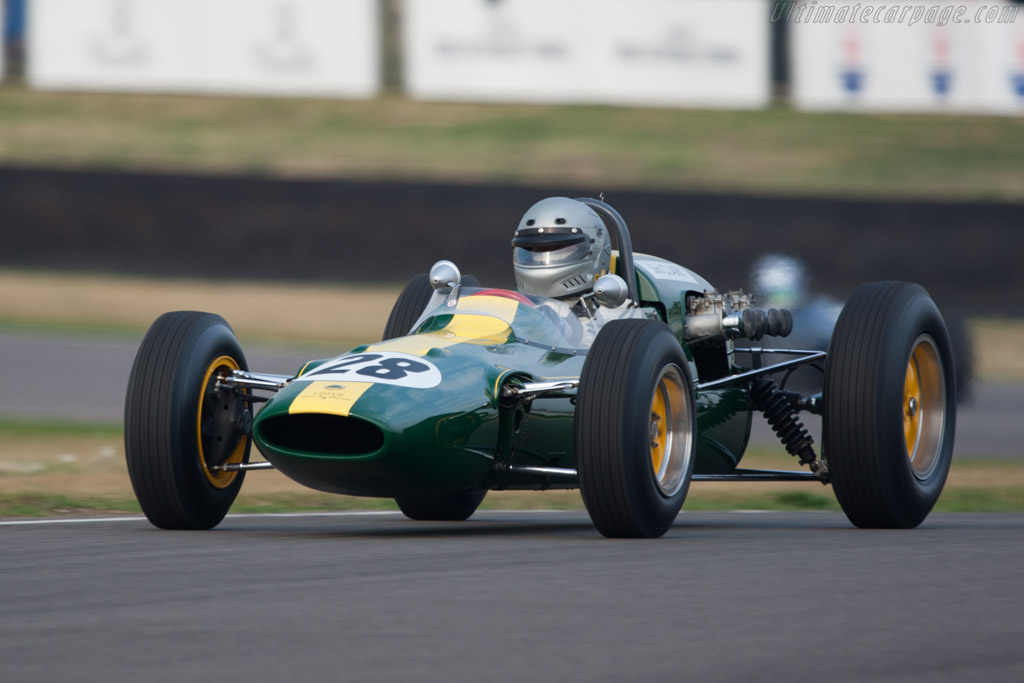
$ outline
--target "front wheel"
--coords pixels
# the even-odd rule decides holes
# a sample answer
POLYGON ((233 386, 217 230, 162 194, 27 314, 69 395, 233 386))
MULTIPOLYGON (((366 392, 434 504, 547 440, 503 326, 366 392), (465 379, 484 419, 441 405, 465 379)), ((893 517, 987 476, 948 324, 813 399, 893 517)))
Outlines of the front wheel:
POLYGON ((163 529, 208 529, 217 525, 224 517, 239 492, 244 476, 244 471, 221 471, 215 466, 247 462, 251 446, 249 431, 252 415, 242 396, 216 387, 218 377, 237 369, 248 370, 245 357, 229 325, 218 315, 196 312, 174 312, 161 315, 151 326, 140 347, 131 372, 125 404, 125 450, 130 479, 141 508, 152 524, 163 529))
POLYGON ((951 343, 941 315, 926 291, 918 285, 898 282, 876 282, 859 286, 845 305, 835 327, 828 352, 824 384, 823 451, 839 503, 853 525, 869 528, 912 528, 920 524, 934 506, 944 486, 953 455, 956 409, 956 381, 951 343))
POLYGON ((596 528, 607 537, 660 537, 670 528, 685 499, 693 472, 696 443, 695 432, 696 422, 694 388, 689 367, 680 344, 665 323, 649 320, 629 319, 609 322, 600 331, 586 358, 580 379, 575 416, 575 451, 582 498, 596 528))

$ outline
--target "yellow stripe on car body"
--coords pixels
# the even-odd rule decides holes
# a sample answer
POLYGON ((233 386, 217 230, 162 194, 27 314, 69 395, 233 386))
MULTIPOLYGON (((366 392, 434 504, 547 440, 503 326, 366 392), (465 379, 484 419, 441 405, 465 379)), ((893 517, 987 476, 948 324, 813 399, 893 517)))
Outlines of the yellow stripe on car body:
POLYGON ((288 410, 289 414, 301 414, 306 413, 329 414, 347 417, 354 405, 374 383, 363 382, 311 381, 292 401, 288 410))
POLYGON ((424 357, 431 349, 448 347, 461 343, 487 345, 502 344, 508 340, 511 325, 520 304, 517 300, 502 296, 477 295, 460 298, 451 314, 452 318, 444 328, 382 342, 368 347, 367 352, 384 350, 424 357))

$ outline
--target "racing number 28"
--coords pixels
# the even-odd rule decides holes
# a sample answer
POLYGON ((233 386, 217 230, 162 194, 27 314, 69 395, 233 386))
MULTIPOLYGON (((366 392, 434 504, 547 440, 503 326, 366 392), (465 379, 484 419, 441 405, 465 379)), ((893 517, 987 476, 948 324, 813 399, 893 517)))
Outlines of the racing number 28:
POLYGON ((342 374, 352 371, 356 374, 383 380, 399 380, 411 373, 418 373, 428 371, 431 367, 415 360, 392 357, 384 357, 379 354, 360 354, 348 357, 342 362, 318 368, 306 376, 310 377, 320 374, 342 374))

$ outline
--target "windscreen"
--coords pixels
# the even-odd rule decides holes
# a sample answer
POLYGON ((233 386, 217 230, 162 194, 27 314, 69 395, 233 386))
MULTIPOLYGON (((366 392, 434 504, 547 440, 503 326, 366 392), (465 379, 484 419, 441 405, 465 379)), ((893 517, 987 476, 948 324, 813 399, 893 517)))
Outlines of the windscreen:
POLYGON ((516 342, 536 344, 564 349, 576 347, 570 338, 570 329, 564 314, 571 313, 565 304, 545 297, 530 296, 511 290, 460 287, 455 298, 447 290, 435 292, 424 313, 413 328, 413 334, 430 334, 442 336, 456 336, 469 341, 476 340, 485 344, 496 344, 516 342))

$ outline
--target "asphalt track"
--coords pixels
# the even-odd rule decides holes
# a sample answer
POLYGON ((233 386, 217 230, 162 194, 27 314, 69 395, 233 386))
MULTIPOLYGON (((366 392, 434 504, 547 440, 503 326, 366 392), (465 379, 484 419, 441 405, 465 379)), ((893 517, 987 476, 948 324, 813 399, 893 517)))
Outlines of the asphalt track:
POLYGON ((683 512, 666 537, 652 542, 601 539, 581 512, 482 512, 466 523, 414 523, 395 513, 230 517, 213 532, 169 532, 153 529, 145 520, 1 522, 0 680, 7 682, 58 681, 680 681, 1024 681, 1024 591, 1019 580, 1024 561, 1024 515, 936 514, 912 531, 856 530, 840 514, 825 512, 683 512))
MULTIPOLYGON (((70 337, 29 333, 1 332, 0 337, 0 376, 2 383, 0 394, 0 416, 43 419, 118 422, 122 420, 124 396, 133 360, 141 338, 70 337)), ((989 384, 976 386, 972 400, 958 411, 956 450, 958 456, 1024 457, 1021 444, 1024 433, 1018 409, 1024 403, 1024 384, 989 384)), ((275 348, 244 344, 251 370, 292 375, 309 359, 332 355, 323 349, 275 348)), ((753 441, 774 444, 778 441, 763 420, 756 419, 753 441)), ((814 416, 804 416, 815 435, 820 421, 814 416)))

